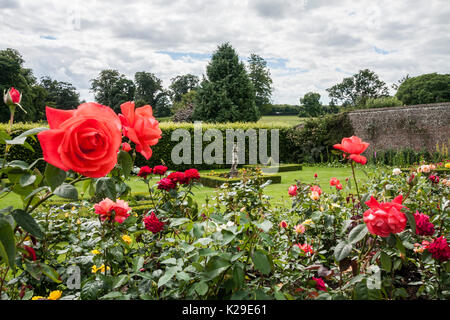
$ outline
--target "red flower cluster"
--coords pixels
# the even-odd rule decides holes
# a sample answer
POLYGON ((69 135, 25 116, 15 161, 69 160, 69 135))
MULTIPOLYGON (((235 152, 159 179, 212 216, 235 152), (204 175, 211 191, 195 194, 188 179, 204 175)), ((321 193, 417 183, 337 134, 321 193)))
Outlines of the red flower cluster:
POLYGON ((115 202, 108 198, 107 198, 102 201, 94 205, 95 213, 100 215, 102 221, 111 219, 113 212, 114 214, 114 220, 121 224, 129 216, 129 212, 132 210, 125 201, 120 199, 115 202))
POLYGON ((360 155, 367 149, 370 143, 363 142, 358 136, 353 136, 349 138, 343 138, 340 144, 335 144, 333 147, 340 150, 344 152, 344 158, 347 156, 352 160, 361 164, 366 164, 367 162, 366 157, 360 155))
POLYGON ((338 179, 334 177, 333 176, 330 180, 330 186, 335 186, 337 190, 342 190, 343 186, 342 185, 338 179))
POLYGON ((150 216, 146 216, 143 220, 145 225, 145 228, 155 234, 163 230, 164 224, 164 222, 162 222, 158 219, 153 211, 152 212, 150 216))
POLYGON ((166 173, 168 169, 167 167, 162 165, 158 165, 153 168, 153 174, 156 174, 161 176, 165 174, 166 173))
POLYGON ((197 169, 189 169, 184 172, 173 172, 168 175, 167 178, 164 178, 158 182, 158 188, 161 189, 168 190, 176 188, 177 184, 181 184, 185 185, 189 184, 192 180, 196 180, 200 179, 200 175, 197 169))
POLYGON ((324 280, 322 278, 318 278, 312 277, 312 281, 313 279, 316 283, 316 287, 315 285, 316 290, 323 291, 327 291, 324 280))
POLYGON ((439 176, 435 175, 431 175, 428 177, 431 182, 436 184, 439 183, 440 179, 439 176))
POLYGON ((293 244, 296 246, 305 253, 312 253, 310 254, 314 253, 314 252, 311 245, 310 245, 306 243, 302 244, 303 245, 299 244, 293 244))
POLYGON ((431 253, 433 258, 438 260, 442 262, 444 262, 450 259, 450 249, 449 244, 448 244, 446 239, 442 236, 440 237, 435 239, 432 243, 428 245, 426 249, 431 253))
POLYGON ((175 189, 176 187, 176 182, 173 180, 169 178, 162 178, 158 183, 158 187, 156 188, 163 190, 168 190, 175 189))
POLYGON ((417 210, 414 216, 416 223, 416 234, 418 235, 431 236, 433 235, 435 231, 434 226, 429 220, 429 216, 426 215, 418 212, 417 210))
POLYGON ((404 213, 400 211, 404 206, 402 204, 403 197, 401 195, 396 197, 393 201, 389 202, 380 203, 372 196, 370 200, 366 202, 370 209, 364 212, 363 219, 370 233, 384 237, 388 237, 392 233, 399 233, 405 229, 407 220, 404 213))

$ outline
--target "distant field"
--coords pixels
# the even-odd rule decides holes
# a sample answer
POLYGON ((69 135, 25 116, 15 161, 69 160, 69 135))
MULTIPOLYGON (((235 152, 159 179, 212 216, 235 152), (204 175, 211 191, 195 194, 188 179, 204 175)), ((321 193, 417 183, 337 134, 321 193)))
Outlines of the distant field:
MULTIPOLYGON (((264 116, 257 122, 262 123, 273 123, 277 122, 286 123, 290 125, 295 125, 304 122, 306 118, 299 118, 298 116, 294 115, 287 115, 289 116, 282 115, 278 116, 274 115, 269 115, 271 116, 264 116)), ((156 119, 160 122, 166 122, 170 121, 170 117, 161 117, 156 119)))
POLYGON ((274 115, 269 115, 271 116, 264 116, 258 121, 261 123, 266 123, 281 122, 286 123, 290 125, 294 125, 299 124, 305 121, 305 118, 299 118, 298 116, 294 115, 286 115, 288 116, 282 115, 278 116, 274 115))

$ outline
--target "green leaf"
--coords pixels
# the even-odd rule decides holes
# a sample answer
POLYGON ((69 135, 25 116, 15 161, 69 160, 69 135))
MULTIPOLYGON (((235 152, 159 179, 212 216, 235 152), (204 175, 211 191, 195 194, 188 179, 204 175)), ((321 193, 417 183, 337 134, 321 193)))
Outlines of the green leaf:
POLYGON ((22 187, 25 187, 32 184, 36 181, 36 177, 37 176, 26 173, 20 177, 20 178, 19 182, 22 187))
POLYGON ((233 268, 233 280, 234 288, 237 289, 241 288, 244 284, 245 278, 245 274, 243 269, 239 264, 235 264, 233 268))
POLYGON ((180 269, 178 266, 174 266, 166 269, 165 272, 158 282, 158 288, 164 285, 173 278, 177 271, 181 270, 180 269))
POLYGON ((110 178, 106 177, 102 178, 99 178, 96 183, 95 188, 96 192, 95 190, 96 195, 102 198, 108 198, 115 202, 116 198, 116 189, 114 181, 110 178))
POLYGON ((392 261, 389 255, 382 251, 380 255, 380 259, 382 267, 385 271, 390 272, 392 267, 392 261))
POLYGON ((34 128, 26 131, 11 140, 5 140, 6 143, 11 144, 21 145, 24 144, 27 137, 38 133, 50 129, 45 127, 44 127, 40 127, 38 128, 34 128))
POLYGON ((413 214, 412 213, 406 212, 405 214, 408 221, 408 223, 414 235, 416 232, 416 221, 413 214))
POLYGON ((395 236, 396 242, 396 246, 399 251, 400 251, 402 255, 406 257, 406 250, 403 244, 401 239, 396 235, 395 236))
POLYGON ((144 257, 140 256, 136 257, 135 257, 133 261, 133 271, 134 273, 138 273, 143 266, 144 264, 144 257))
POLYGON ((17 209, 12 212, 12 215, 17 224, 25 230, 34 236, 39 239, 41 239, 44 237, 44 233, 42 231, 40 227, 32 216, 24 211, 25 210, 17 209))
POLYGON ((360 224, 351 230, 348 237, 348 242, 352 244, 359 242, 361 240, 367 235, 368 231, 367 226, 364 224, 360 224))
POLYGON ((44 263, 39 263, 43 273, 52 280, 57 283, 61 283, 60 275, 52 268, 44 263))
POLYGON ((208 290, 208 286, 205 282, 201 281, 203 282, 199 282, 194 285, 194 289, 200 297, 206 294, 208 290))
POLYGON ((264 221, 260 223, 256 223, 254 224, 265 232, 269 232, 273 225, 269 220, 264 220, 264 221))
POLYGON ((72 185, 65 183, 64 183, 58 187, 54 190, 54 194, 65 199, 78 200, 78 190, 72 185))
POLYGON ((119 165, 122 169, 123 175, 124 173, 125 178, 128 178, 132 169, 133 165, 133 162, 131 157, 129 153, 122 150, 121 150, 118 155, 118 163, 119 165))
POLYGON ((344 240, 344 241, 339 242, 335 248, 334 253, 335 257, 337 261, 340 261, 348 256, 352 250, 353 249, 352 244, 344 240))
POLYGON ((67 174, 66 172, 48 163, 47 164, 44 174, 45 179, 47 183, 50 187, 52 191, 53 191, 65 181, 67 174))
POLYGON ((15 269, 15 263, 14 261, 16 253, 15 241, 14 234, 12 228, 10 224, 4 217, 0 216, 0 254, 5 262, 12 268, 15 269))
POLYGON ((35 189, 29 194, 23 199, 26 200, 27 200, 40 192, 44 190, 48 190, 51 189, 47 186, 43 186, 41 187, 40 187, 36 189, 35 189))
POLYGON ((256 250, 252 256, 252 259, 254 263, 256 269, 260 271, 261 273, 266 275, 270 273, 272 268, 269 259, 265 253, 260 250, 256 250))
POLYGON ((175 227, 181 225, 190 221, 188 218, 173 218, 175 219, 171 219, 171 222, 169 227, 175 227))
POLYGON ((115 299, 120 298, 124 296, 123 293, 116 291, 112 291, 114 292, 109 292, 109 293, 101 297, 100 299, 115 299))
POLYGON ((90 280, 84 284, 81 290, 81 299, 86 300, 96 300, 103 286, 101 282, 96 280, 90 280))

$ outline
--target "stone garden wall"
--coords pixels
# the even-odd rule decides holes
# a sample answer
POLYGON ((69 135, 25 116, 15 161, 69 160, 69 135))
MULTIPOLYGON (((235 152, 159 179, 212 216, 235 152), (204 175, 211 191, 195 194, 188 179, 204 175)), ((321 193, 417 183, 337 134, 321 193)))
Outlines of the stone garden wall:
POLYGON ((359 110, 348 112, 348 116, 353 127, 355 135, 370 143, 371 144, 365 155, 373 154, 373 150, 398 150, 409 148, 419 151, 426 149, 431 152, 436 151, 437 143, 441 147, 443 144, 450 148, 450 102, 444 103, 428 104, 397 107, 359 110))

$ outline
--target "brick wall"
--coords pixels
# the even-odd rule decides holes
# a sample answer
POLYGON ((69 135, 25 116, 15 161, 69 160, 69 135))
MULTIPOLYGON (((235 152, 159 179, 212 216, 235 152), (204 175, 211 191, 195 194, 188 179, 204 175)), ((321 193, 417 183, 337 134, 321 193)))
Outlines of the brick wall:
POLYGON ((373 109, 367 109, 348 112, 348 115, 354 129, 354 134, 371 144, 365 155, 372 155, 374 150, 383 150, 394 149, 398 150, 409 148, 419 151, 420 150, 426 149, 432 152, 436 150, 436 144, 445 144, 450 148, 450 102, 442 103, 373 109))

